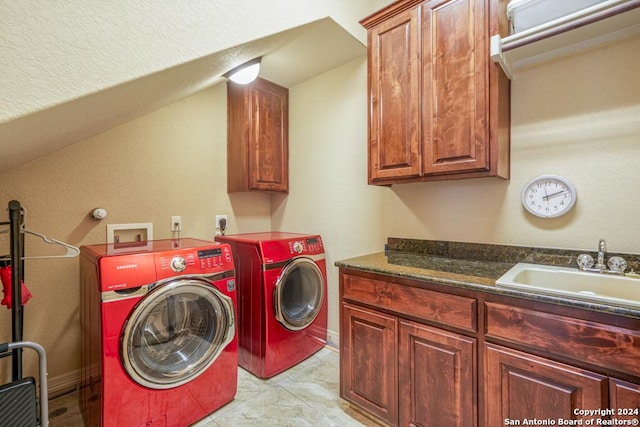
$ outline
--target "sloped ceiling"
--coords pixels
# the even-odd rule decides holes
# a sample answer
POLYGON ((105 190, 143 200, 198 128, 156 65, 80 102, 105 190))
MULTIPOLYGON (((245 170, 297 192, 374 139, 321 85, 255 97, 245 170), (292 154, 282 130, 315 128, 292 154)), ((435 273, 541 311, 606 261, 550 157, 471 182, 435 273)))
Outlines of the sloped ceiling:
MULTIPOLYGON (((49 9, 42 10, 42 5, 54 2, 0 0, 0 20, 21 17, 28 13, 39 18, 35 23, 29 18, 31 34, 24 34, 24 24, 0 25, 0 55, 3 59, 0 71, 0 172, 6 171, 121 124, 224 80, 221 76, 230 69, 252 58, 263 56, 261 76, 284 86, 290 87, 366 53, 364 34, 356 21, 373 11, 372 1, 349 0, 350 8, 336 7, 331 16, 327 16, 331 5, 341 0, 274 0, 269 2, 220 0, 206 1, 206 5, 217 4, 215 20, 209 19, 207 31, 193 26, 205 24, 197 8, 205 8, 204 2, 195 1, 196 10, 185 14, 168 15, 178 2, 170 0, 159 1, 121 2, 131 8, 130 2, 144 7, 127 11, 139 17, 150 10, 163 12, 160 20, 142 32, 141 40, 128 35, 129 46, 125 48, 115 29, 100 37, 106 23, 98 19, 89 20, 88 36, 79 31, 73 18, 81 19, 74 9, 56 10, 56 34, 41 35, 36 28, 48 26, 43 17, 54 12, 49 9), (157 40, 166 34, 159 29, 168 21, 173 24, 165 30, 180 33, 168 44, 161 60, 153 55, 147 62, 136 56, 158 48, 157 40), (122 49, 112 48, 99 54, 99 60, 84 58, 115 39, 122 49), (184 41, 195 35, 217 39, 195 47, 184 41), (238 37, 229 36, 228 32, 242 34, 247 41, 231 45, 238 37), (73 62, 64 52, 66 48, 83 59, 73 62), (237 4, 254 7, 252 14, 243 14, 237 4), (31 44, 36 61, 24 50, 31 44), (291 15, 287 20, 277 13, 284 11, 291 15), (273 32, 273 21, 283 29, 273 32), (268 12, 263 3, 269 3, 268 12), (188 28, 185 35, 179 31, 188 28), (49 53, 47 47, 58 54, 49 53), (105 64, 109 56, 114 59, 105 64), (302 21, 302 25, 290 25, 302 21)), ((94 17, 110 14, 100 2, 95 2, 101 8, 94 17)), ((132 16, 125 26, 135 24, 132 16)), ((114 16, 106 21, 113 23, 114 16)))

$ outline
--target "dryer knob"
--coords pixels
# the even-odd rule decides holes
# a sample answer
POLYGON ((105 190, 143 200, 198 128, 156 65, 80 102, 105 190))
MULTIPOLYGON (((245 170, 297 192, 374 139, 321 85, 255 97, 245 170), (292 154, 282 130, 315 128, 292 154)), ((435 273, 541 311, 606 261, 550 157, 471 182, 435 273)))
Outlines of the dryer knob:
POLYGON ((171 269, 175 272, 180 272, 186 269, 186 262, 184 258, 180 256, 175 256, 171 261, 170 265, 171 269))
POLYGON ((304 248, 302 242, 296 241, 293 245, 293 251, 298 254, 300 254, 303 250, 304 248))

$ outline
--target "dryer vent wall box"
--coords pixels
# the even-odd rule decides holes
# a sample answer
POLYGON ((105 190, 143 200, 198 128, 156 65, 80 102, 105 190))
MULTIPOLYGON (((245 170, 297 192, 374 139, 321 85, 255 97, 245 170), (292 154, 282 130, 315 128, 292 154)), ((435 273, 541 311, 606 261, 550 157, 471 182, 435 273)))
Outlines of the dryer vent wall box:
POLYGON ((603 0, 564 0, 560 1, 556 0, 511 0, 507 6, 507 14, 510 21, 510 26, 511 34, 518 33, 565 16, 603 2, 603 0))

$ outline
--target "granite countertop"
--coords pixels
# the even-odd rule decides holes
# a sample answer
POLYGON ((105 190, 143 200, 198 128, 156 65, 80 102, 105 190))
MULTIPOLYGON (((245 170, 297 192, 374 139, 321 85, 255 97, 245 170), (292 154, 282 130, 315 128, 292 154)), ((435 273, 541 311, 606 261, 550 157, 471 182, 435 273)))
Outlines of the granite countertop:
MULTIPOLYGON (((439 284, 534 300, 636 318, 640 319, 640 310, 626 307, 614 306, 567 298, 498 287, 494 282, 519 262, 524 262, 574 267, 577 250, 565 250, 465 243, 388 238, 388 251, 338 261, 334 264, 339 267, 386 275, 427 281, 439 284)), ((629 265, 637 271, 640 270, 640 256, 623 254, 629 265)))
POLYGON ((404 277, 444 284, 453 284, 465 287, 495 287, 495 281, 516 264, 486 261, 453 259, 449 258, 409 254, 396 255, 395 260, 382 252, 372 254, 344 260, 336 262, 336 266, 400 277, 404 277))

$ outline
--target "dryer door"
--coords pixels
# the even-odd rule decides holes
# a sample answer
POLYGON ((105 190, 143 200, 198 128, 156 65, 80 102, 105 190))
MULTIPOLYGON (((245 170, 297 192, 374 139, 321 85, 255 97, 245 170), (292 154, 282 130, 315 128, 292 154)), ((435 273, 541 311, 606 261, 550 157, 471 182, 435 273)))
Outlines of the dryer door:
POLYGON ((198 279, 178 279, 158 286, 137 304, 125 325, 121 342, 121 357, 126 371, 134 381, 144 386, 155 389, 166 389, 181 385, 195 378, 207 369, 224 349, 233 339, 235 331, 235 321, 233 300, 219 291, 209 282, 198 279))
POLYGON ((275 284, 274 297, 274 302, 276 317, 280 323, 288 329, 296 331, 306 328, 313 322, 320 312, 325 292, 324 287, 324 280, 321 270, 314 261, 308 258, 302 257, 293 260, 284 267, 275 284))

